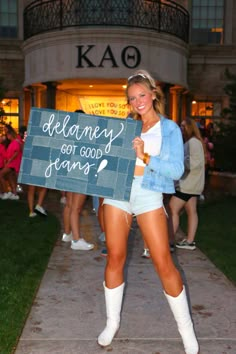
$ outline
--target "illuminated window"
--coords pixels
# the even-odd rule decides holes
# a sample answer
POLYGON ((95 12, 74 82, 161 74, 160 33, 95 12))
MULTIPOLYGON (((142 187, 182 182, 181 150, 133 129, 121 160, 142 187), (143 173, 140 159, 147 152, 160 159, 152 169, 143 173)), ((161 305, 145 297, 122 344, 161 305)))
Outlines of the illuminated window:
POLYGON ((192 101, 191 110, 191 115, 194 117, 220 117, 221 113, 221 104, 220 102, 204 101, 192 101))
POLYGON ((224 17, 224 0, 192 0, 192 17, 191 40, 192 43, 201 44, 223 44, 223 39, 224 17))
POLYGON ((15 98, 4 98, 0 103, 0 125, 1 123, 6 124, 10 124, 14 129, 18 131, 19 127, 19 99, 15 98))
POLYGON ((0 0, 0 38, 17 38, 18 33, 18 29, 17 8, 17 0, 0 0))

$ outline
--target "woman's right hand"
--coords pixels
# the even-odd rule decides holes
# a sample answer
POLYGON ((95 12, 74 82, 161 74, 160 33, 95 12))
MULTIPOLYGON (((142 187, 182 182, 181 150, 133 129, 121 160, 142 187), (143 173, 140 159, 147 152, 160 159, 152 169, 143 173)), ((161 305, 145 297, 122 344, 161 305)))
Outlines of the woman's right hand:
POLYGON ((143 160, 144 156, 144 141, 139 137, 135 137, 135 138, 132 143, 133 143, 133 149, 135 150, 136 154, 136 156, 142 160, 143 160))

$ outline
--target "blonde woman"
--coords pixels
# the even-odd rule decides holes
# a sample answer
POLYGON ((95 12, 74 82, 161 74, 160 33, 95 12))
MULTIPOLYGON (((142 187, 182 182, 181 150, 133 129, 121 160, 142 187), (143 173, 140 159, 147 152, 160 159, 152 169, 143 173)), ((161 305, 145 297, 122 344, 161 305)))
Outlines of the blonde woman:
POLYGON ((165 295, 177 322, 178 328, 183 341, 186 354, 198 354, 198 345, 189 311, 185 290, 180 274, 173 263, 169 249, 168 233, 166 213, 163 207, 163 193, 174 193, 174 180, 179 179, 184 172, 183 157, 183 141, 180 129, 175 122, 164 117, 161 113, 163 105, 163 96, 161 91, 156 85, 155 81, 148 72, 141 70, 128 78, 126 93, 128 102, 131 108, 134 119, 139 119, 142 123, 142 132, 140 137, 136 137, 133 141, 133 148, 137 156, 131 193, 129 201, 121 201, 104 198, 104 222, 108 254, 106 263, 104 287, 107 317, 106 327, 98 337, 98 343, 102 346, 106 346, 111 343, 120 325, 120 315, 124 289, 124 269, 127 253, 127 242, 133 215, 136 215, 137 222, 150 253, 153 264, 163 286, 165 295))
POLYGON ((176 247, 189 250, 196 250, 195 237, 198 225, 197 202, 198 198, 201 194, 204 188, 205 180, 205 157, 204 144, 199 130, 195 122, 192 118, 187 118, 181 122, 181 128, 185 144, 184 145, 184 159, 185 171, 183 175, 176 185, 176 193, 171 197, 169 206, 171 215, 172 228, 175 235, 179 225, 179 216, 182 209, 184 208, 187 214, 188 219, 187 236, 185 239, 180 242, 176 243, 176 247))

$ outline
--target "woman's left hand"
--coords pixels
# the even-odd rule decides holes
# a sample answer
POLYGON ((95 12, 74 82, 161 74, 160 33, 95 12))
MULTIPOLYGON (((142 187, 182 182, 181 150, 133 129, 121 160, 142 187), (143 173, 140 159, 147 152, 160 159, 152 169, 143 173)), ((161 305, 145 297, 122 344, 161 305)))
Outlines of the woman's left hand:
POLYGON ((140 137, 136 137, 133 141, 133 149, 135 150, 136 154, 136 156, 142 160, 144 156, 144 142, 140 137))

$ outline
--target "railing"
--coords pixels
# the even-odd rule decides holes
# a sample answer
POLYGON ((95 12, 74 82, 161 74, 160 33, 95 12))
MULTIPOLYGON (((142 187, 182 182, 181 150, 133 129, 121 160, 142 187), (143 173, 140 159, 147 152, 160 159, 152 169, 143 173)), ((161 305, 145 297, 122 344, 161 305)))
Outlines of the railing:
POLYGON ((24 38, 27 39, 35 35, 54 30, 62 30, 69 27, 107 26, 108 27, 116 26, 123 27, 142 28, 159 32, 167 33, 188 42, 189 26, 189 15, 186 9, 172 1, 146 0, 35 0, 24 9, 24 38))

